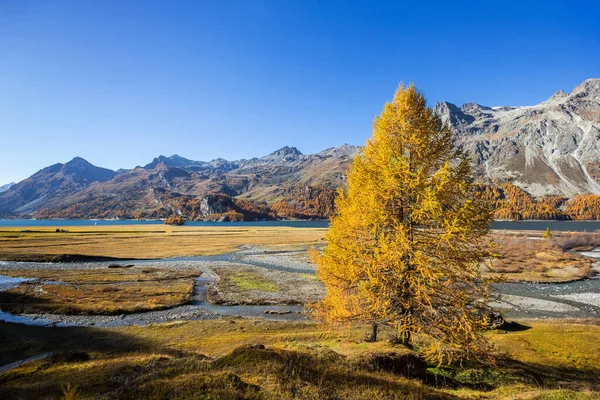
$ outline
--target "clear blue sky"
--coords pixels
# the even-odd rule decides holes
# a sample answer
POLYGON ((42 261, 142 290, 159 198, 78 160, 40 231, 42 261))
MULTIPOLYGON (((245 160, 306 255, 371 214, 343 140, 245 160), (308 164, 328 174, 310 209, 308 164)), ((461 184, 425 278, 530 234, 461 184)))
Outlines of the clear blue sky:
POLYGON ((81 156, 95 164, 114 169, 144 165, 158 155, 178 154, 196 160, 249 158, 264 155, 284 145, 295 146, 307 154, 344 143, 362 144, 370 134, 372 121, 400 82, 414 82, 426 95, 430 103, 446 100, 459 105, 471 101, 486 105, 531 105, 544 100, 560 89, 568 91, 586 78, 600 77, 600 8, 597 1, 496 1, 490 2, 426 1, 221 1, 164 1, 0 0, 0 184, 20 180, 48 165, 81 156))

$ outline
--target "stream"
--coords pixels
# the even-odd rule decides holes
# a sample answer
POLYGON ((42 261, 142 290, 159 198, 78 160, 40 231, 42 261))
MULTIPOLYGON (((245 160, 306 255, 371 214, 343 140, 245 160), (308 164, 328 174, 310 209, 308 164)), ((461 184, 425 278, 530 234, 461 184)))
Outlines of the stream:
MULTIPOLYGON (((216 305, 207 301, 207 287, 219 278, 208 276, 200 276, 196 280, 192 304, 179 306, 168 309, 129 314, 105 316, 101 315, 74 315, 34 314, 14 315, 0 310, 0 321, 42 326, 87 326, 108 327, 137 325, 195 319, 211 319, 228 317, 259 318, 290 321, 307 319, 302 305, 216 305)), ((563 283, 548 284, 534 283, 502 283, 493 286, 494 292, 502 296, 494 301, 490 304, 508 318, 591 318, 600 317, 600 279, 593 278, 585 280, 563 283)), ((170 268, 198 269, 200 275, 212 264, 236 264, 292 273, 314 274, 314 267, 309 263, 293 260, 285 256, 286 252, 267 253, 246 248, 238 252, 212 256, 184 257, 153 260, 121 260, 117 264, 131 264, 170 268)), ((56 264, 48 263, 18 262, 0 262, 0 269, 64 270, 106 267, 106 262, 89 262, 56 264)), ((0 275, 0 291, 7 290, 31 279, 16 278, 0 275)), ((600 248, 583 254, 600 260, 600 248)))

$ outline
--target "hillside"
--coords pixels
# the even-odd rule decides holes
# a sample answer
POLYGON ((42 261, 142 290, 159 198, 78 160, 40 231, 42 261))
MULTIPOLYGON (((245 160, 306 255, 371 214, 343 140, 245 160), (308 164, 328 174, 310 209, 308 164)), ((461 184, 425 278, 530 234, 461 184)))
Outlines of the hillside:
POLYGON ((0 186, 0 193, 7 191, 13 184, 14 186, 14 182, 13 182, 3 185, 0 186))

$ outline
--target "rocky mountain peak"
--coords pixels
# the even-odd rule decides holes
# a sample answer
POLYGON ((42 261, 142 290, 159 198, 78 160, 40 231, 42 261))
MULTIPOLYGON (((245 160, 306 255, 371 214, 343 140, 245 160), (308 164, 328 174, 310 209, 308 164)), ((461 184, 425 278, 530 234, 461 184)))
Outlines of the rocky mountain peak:
POLYGON ((600 95, 600 78, 591 78, 586 80, 574 88, 571 95, 577 94, 592 95, 596 96, 600 95))
POLYGON ((451 114, 457 112, 461 110, 454 104, 446 101, 442 102, 439 102, 435 104, 434 108, 434 112, 439 115, 445 115, 449 116, 451 114))
POLYGON ((474 113, 481 112, 487 110, 491 110, 491 108, 486 106, 483 106, 479 104, 471 102, 463 104, 460 108, 460 110, 466 113, 474 113))
POLYGON ((272 163, 289 162, 293 162, 298 160, 304 155, 295 147, 285 146, 265 156, 260 158, 259 161, 262 162, 272 163))
MULTIPOLYGON (((470 106, 468 104, 466 108, 464 104, 461 108, 449 102, 439 102, 434 107, 434 113, 440 117, 442 123, 448 125, 455 127, 458 126, 463 127, 468 125, 473 122, 475 118, 469 114, 464 111, 472 109, 478 105, 474 103, 467 103, 475 106, 470 106)), ((454 130, 458 133, 459 133, 459 130, 454 130)))
POLYGON ((94 166, 82 157, 75 156, 73 159, 63 165, 71 167, 72 166, 83 167, 85 167, 94 166))
POLYGON ((103 181, 112 178, 116 173, 109 169, 97 167, 80 157, 76 157, 63 165, 60 171, 64 176, 69 176, 76 180, 82 180, 91 182, 98 181, 103 181))
POLYGON ((169 157, 161 155, 153 159, 153 161, 145 166, 143 167, 146 169, 152 169, 156 167, 161 164, 170 167, 181 167, 196 166, 204 164, 198 161, 194 161, 175 154, 169 157))
POLYGON ((294 147, 285 146, 268 155, 271 156, 279 156, 283 157, 290 156, 299 156, 303 154, 295 147, 294 147))
POLYGON ((482 179, 509 181, 533 195, 557 194, 569 196, 586 192, 600 194, 600 162, 597 157, 600 151, 600 79, 588 79, 576 87, 570 95, 560 90, 546 101, 534 106, 518 107, 486 107, 471 103, 464 104, 459 110, 448 103, 439 103, 435 108, 442 121, 449 124, 454 131, 458 142, 470 153, 476 171, 482 179))
POLYGON ((319 156, 324 157, 332 157, 337 158, 352 157, 357 154, 359 150, 358 146, 351 145, 347 143, 337 147, 328 148, 316 154, 319 156))
POLYGON ((559 90, 548 99, 548 101, 555 101, 563 99, 568 96, 568 95, 569 94, 562 90, 559 90))
MULTIPOLYGON (((344 185, 347 166, 360 148, 345 144, 316 154, 304 155, 295 147, 285 146, 265 157, 234 161, 218 159, 207 162, 189 160, 178 155, 156 157, 148 166, 118 172, 98 168, 78 156, 65 164, 56 164, 45 168, 0 194, 0 211, 12 215, 35 215, 45 209, 70 210, 71 206, 85 204, 86 217, 113 216, 116 209, 126 213, 141 212, 156 218, 164 208, 179 209, 176 203, 184 197, 199 199, 211 192, 263 202, 279 201, 293 187, 317 186, 334 189, 344 185)), ((600 79, 589 79, 576 87, 570 94, 560 91, 543 103, 526 107, 500 106, 489 107, 474 103, 467 103, 459 107, 449 102, 436 103, 433 111, 455 131, 455 140, 470 155, 477 180, 484 183, 508 181, 535 196, 557 194, 569 197, 579 193, 600 193, 600 79)), ((42 215, 75 217, 73 214, 46 214, 42 215)))

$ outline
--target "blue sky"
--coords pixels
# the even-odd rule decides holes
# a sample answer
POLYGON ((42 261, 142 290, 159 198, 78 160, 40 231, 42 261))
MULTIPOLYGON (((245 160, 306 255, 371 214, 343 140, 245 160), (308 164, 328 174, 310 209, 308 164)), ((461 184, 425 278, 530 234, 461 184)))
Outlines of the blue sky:
POLYGON ((426 95, 430 104, 446 100, 459 105, 471 101, 486 105, 531 105, 544 100, 560 89, 568 91, 587 78, 600 76, 600 6, 595 2, 539 1, 504 2, 298 1, 160 1, 0 0, 0 184, 20 180, 48 165, 80 156, 95 164, 114 169, 144 165, 158 155, 178 154, 196 160, 249 158, 263 155, 285 145, 295 146, 307 154, 344 143, 361 144, 370 136, 373 118, 392 95, 399 82, 414 82, 426 95))

